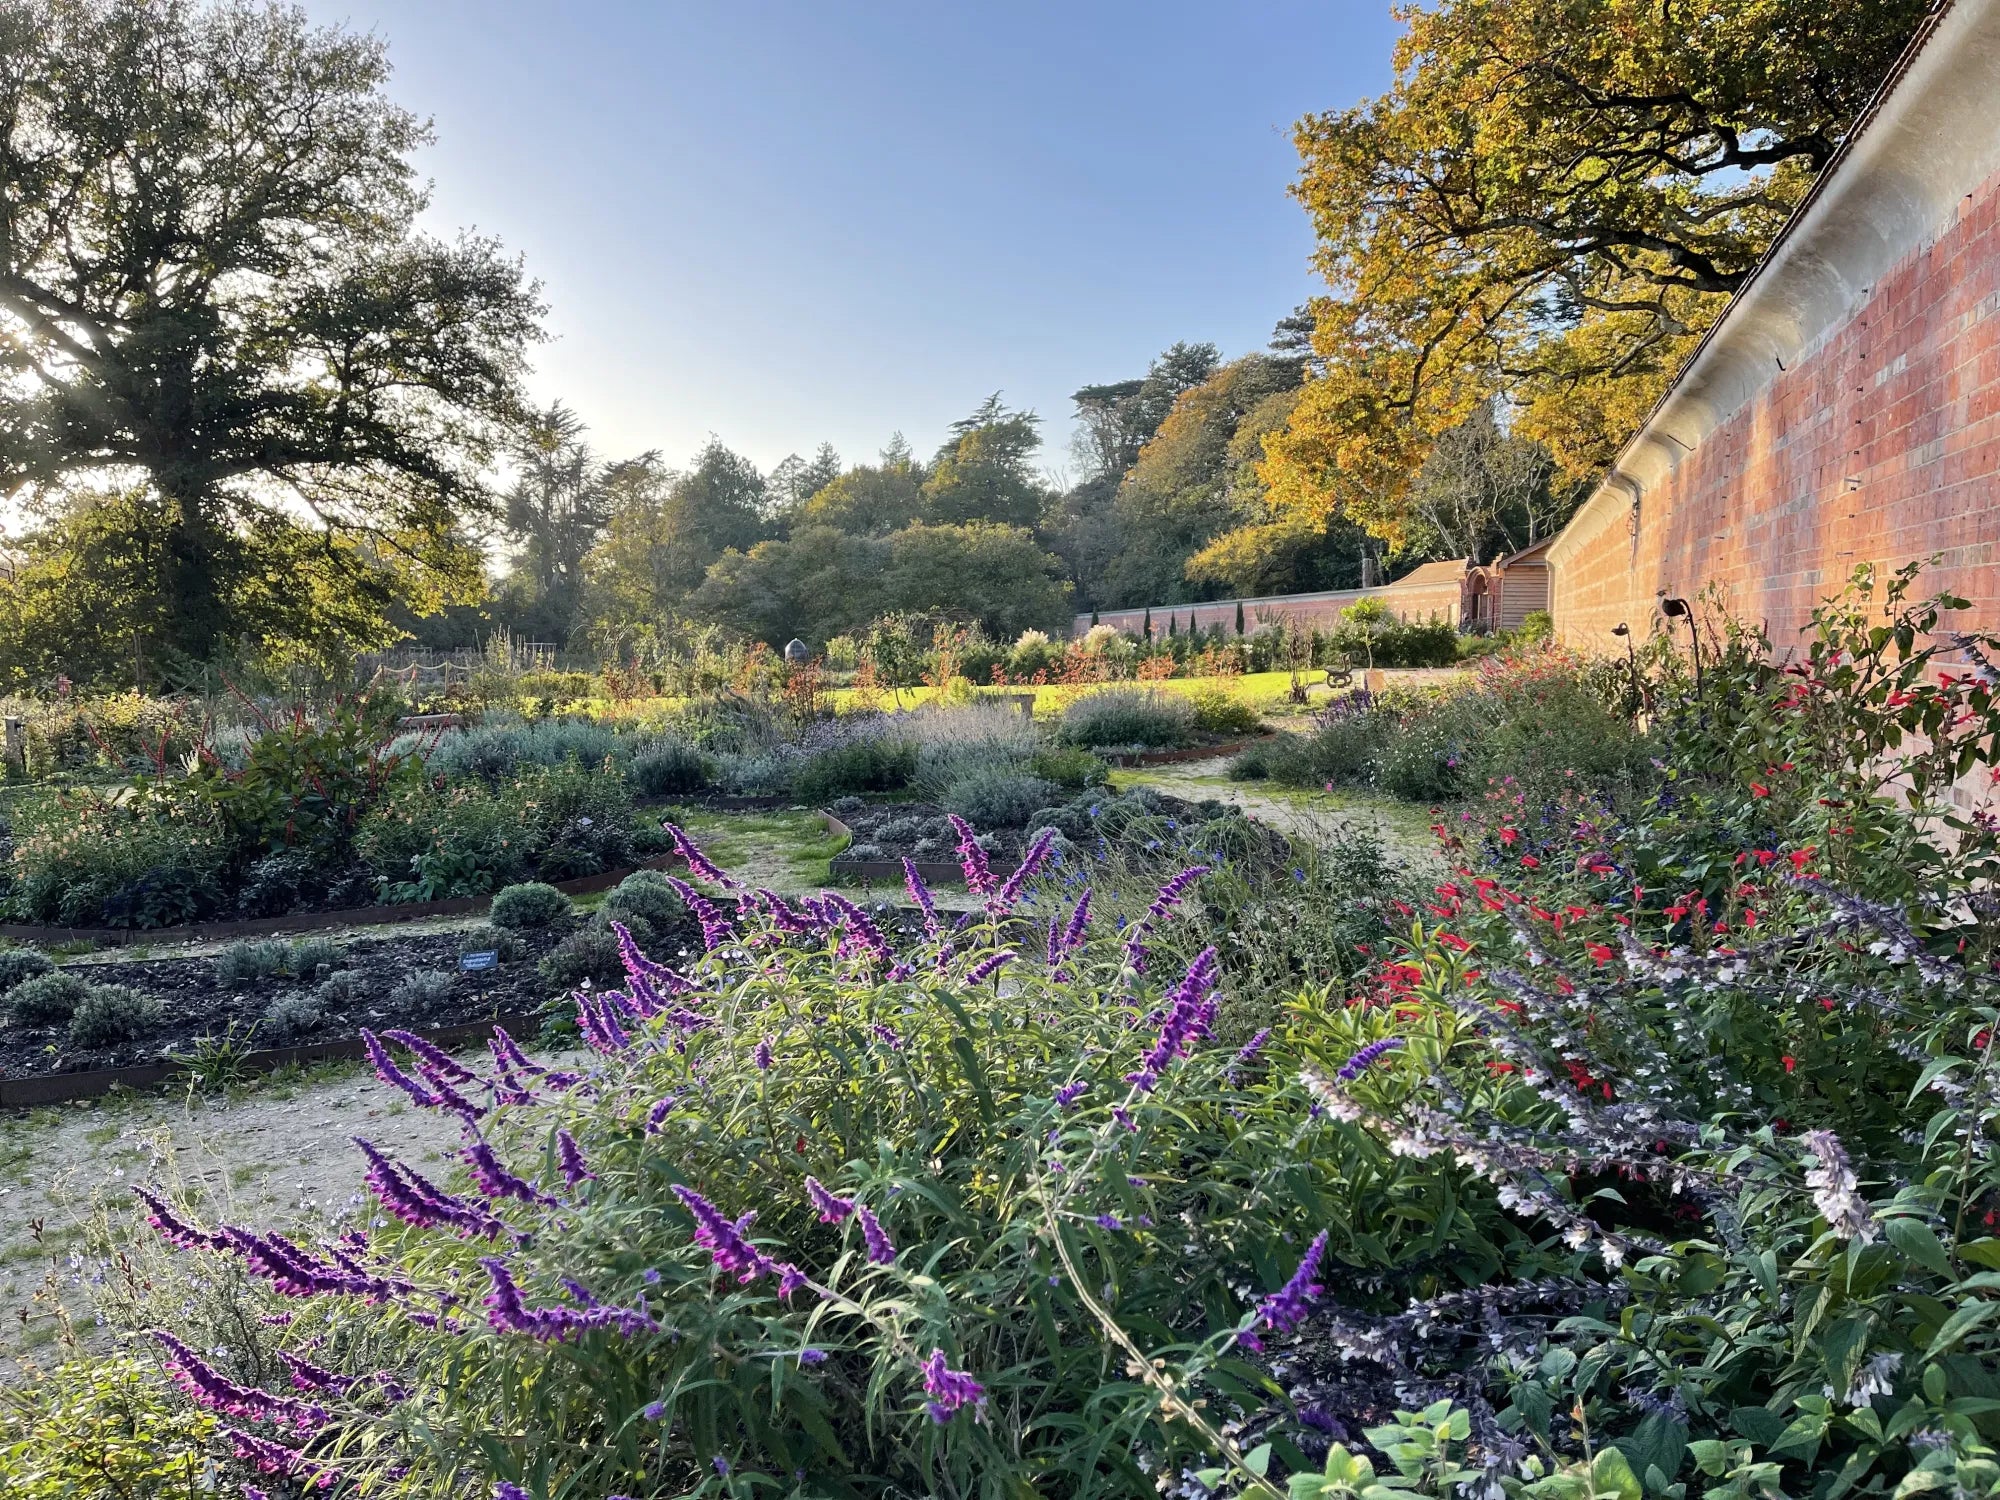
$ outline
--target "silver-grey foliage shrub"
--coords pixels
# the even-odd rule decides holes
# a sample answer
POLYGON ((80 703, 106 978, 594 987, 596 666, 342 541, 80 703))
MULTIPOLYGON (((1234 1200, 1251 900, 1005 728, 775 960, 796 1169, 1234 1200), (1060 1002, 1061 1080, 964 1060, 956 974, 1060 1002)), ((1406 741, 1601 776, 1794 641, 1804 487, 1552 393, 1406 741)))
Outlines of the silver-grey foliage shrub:
POLYGON ((158 998, 124 985, 98 985, 89 987, 72 1014, 69 1023, 69 1037, 73 1044, 86 1047, 106 1046, 140 1038, 156 1027, 162 1017, 163 1007, 158 998))

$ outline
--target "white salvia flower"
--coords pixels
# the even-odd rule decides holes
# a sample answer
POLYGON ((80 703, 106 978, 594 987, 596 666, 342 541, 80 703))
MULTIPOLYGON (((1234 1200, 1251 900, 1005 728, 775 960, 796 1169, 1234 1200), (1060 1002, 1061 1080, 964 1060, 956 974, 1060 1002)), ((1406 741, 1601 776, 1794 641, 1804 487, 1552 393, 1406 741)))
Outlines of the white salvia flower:
MULTIPOLYGON (((1883 1352, 1873 1356, 1857 1371, 1850 1389, 1845 1393, 1844 1404, 1851 1408, 1858 1408, 1867 1404, 1874 1395, 1892 1392, 1892 1378, 1902 1363, 1901 1353, 1883 1352)), ((1827 1393, 1830 1398, 1834 1395, 1829 1389, 1827 1393)))
POLYGON ((1858 1195, 1858 1182, 1846 1152, 1834 1134, 1825 1130, 1808 1131, 1800 1139, 1814 1160, 1804 1175, 1819 1212, 1837 1237, 1871 1244, 1879 1234, 1870 1206, 1858 1195))

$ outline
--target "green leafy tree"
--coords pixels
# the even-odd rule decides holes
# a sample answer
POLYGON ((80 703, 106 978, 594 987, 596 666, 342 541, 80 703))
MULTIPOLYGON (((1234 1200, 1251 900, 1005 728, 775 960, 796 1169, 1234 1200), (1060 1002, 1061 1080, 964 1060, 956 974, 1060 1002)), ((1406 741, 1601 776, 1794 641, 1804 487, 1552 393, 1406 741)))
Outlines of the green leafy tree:
POLYGON ((1038 522, 1046 499, 1045 489, 1029 465, 1041 446, 1037 417, 1031 412, 1009 411, 995 392, 970 415, 951 425, 952 438, 942 446, 923 489, 928 519, 947 525, 983 521, 1018 527, 1032 527, 1038 522))
POLYGON ((890 558, 881 583, 886 597, 898 610, 931 612, 980 625, 991 640, 1013 640, 1025 629, 1053 630, 1065 624, 1070 614, 1070 586, 1062 579, 1060 560, 1039 547, 1032 533, 1023 528, 976 521, 963 525, 917 525, 889 537, 890 558))
POLYGON ((642 639, 679 615, 715 561, 729 550, 747 551, 768 533, 765 481, 753 463, 712 439, 687 473, 675 475, 650 454, 614 467, 604 478, 608 516, 602 538, 586 562, 586 610, 593 632, 603 641, 642 639))
MULTIPOLYGON (((383 96, 389 64, 379 39, 309 25, 301 11, 231 0, 212 5, 76 0, 0 0, 0 493, 140 475, 164 500, 162 571, 170 610, 159 628, 165 650, 199 661, 258 628, 233 610, 250 570, 300 565, 300 549, 264 549, 250 539, 273 525, 314 531, 324 540, 316 567, 361 569, 368 554, 393 552, 448 593, 465 587, 460 525, 498 507, 481 473, 520 406, 523 347, 541 335, 539 291, 492 240, 437 241, 414 229, 427 197, 410 159, 430 139, 427 126, 383 96)), ((263 590, 303 630, 316 592, 274 577, 263 590)))
MULTIPOLYGON (((125 490, 76 492, 45 508, 44 522, 26 535, 15 563, 0 581, 0 683, 23 689, 63 677, 92 686, 217 687, 190 675, 191 659, 174 649, 176 620, 172 546, 177 517, 171 503, 148 485, 125 490)), ((228 549, 218 606, 234 624, 231 645, 258 664, 338 666, 357 650, 386 644, 400 633, 398 619, 410 608, 436 608, 440 600, 436 568, 413 568, 405 555, 359 538, 329 534, 280 515, 250 533, 226 533, 217 544, 228 549)), ((477 590, 479 553, 468 539, 454 540, 467 594, 477 590)))
POLYGON ((901 529, 920 520, 927 509, 922 487, 926 476, 907 462, 898 465, 856 466, 818 490, 798 511, 794 525, 831 527, 854 535, 879 536, 901 529))
POLYGON ((1111 507, 1119 549, 1108 567, 1103 590, 1107 602, 1131 605, 1152 602, 1177 602, 1211 596, 1212 573, 1189 574, 1189 560, 1218 536, 1241 525, 1266 519, 1261 488, 1253 471, 1264 435, 1282 427, 1296 395, 1299 368, 1291 361, 1255 353, 1222 367, 1200 384, 1181 393, 1167 417, 1121 482, 1111 507))
POLYGON ((1568 0, 1560 5, 1450 0, 1406 9, 1393 89, 1350 109, 1306 117, 1296 128, 1303 169, 1295 191, 1312 218, 1332 296, 1318 301, 1314 348, 1325 362, 1265 460, 1265 477, 1281 505, 1312 514, 1341 509, 1397 542, 1409 526, 1408 489, 1432 441, 1501 390, 1523 406, 1521 430, 1546 442, 1568 478, 1592 475, 1615 453, 1824 167, 1929 7, 1926 0, 1568 0))
POLYGON ((584 439, 584 424, 559 402, 531 419, 515 447, 516 477, 506 496, 505 522, 508 530, 518 539, 521 547, 502 591, 509 619, 540 639, 566 639, 578 619, 584 584, 584 562, 602 531, 608 515, 605 470, 584 439))
POLYGON ((890 558, 887 540, 853 535, 824 525, 796 526, 788 538, 763 540, 745 552, 728 551, 711 566, 704 581, 687 603, 691 614, 778 647, 795 637, 817 644, 864 624, 882 608, 881 578, 890 558))
POLYGON ((843 466, 839 455, 830 443, 822 442, 810 460, 791 453, 775 467, 766 482, 771 501, 782 516, 789 517, 797 514, 808 500, 843 474, 843 466))

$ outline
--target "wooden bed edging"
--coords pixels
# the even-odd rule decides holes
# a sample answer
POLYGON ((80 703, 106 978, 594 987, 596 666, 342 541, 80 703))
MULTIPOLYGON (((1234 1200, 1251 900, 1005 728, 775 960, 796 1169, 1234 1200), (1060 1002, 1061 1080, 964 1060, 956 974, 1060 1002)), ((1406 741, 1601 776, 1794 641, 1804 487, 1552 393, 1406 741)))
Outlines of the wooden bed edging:
MULTIPOLYGON (((829 861, 829 872, 871 879, 902 881, 907 877, 901 859, 848 861, 843 854, 829 861)), ((964 884, 963 866, 955 862, 914 861, 919 876, 929 885, 964 884)), ((821 810, 817 815, 825 831, 853 838, 853 830, 834 814, 821 810)), ((1003 877, 1012 874, 1019 862, 993 859, 989 864, 992 874, 1003 877)))
MULTIPOLYGON (((81 942, 116 945, 185 943, 286 932, 306 932, 338 927, 383 925, 437 917, 476 914, 490 907, 492 895, 470 897, 191 924, 172 928, 76 928, 0 923, 0 937, 49 946, 81 942)), ((667 869, 681 859, 674 852, 632 867, 624 867, 551 883, 565 895, 583 895, 611 889, 639 869, 667 869)))
MULTIPOLYGON (((158 1062, 114 1068, 37 1075, 20 1078, 0 1078, 0 1108, 27 1108, 98 1097, 120 1088, 141 1089, 169 1081, 182 1071, 186 1064, 158 1062)), ((252 1052, 236 1059, 236 1066, 255 1072, 272 1071, 290 1064, 365 1057, 365 1044, 356 1037, 252 1052)), ((512 1011, 483 1020, 424 1030, 420 1034, 431 1042, 448 1047, 485 1038, 496 1025, 527 1035, 540 1028, 538 1016, 512 1011)))

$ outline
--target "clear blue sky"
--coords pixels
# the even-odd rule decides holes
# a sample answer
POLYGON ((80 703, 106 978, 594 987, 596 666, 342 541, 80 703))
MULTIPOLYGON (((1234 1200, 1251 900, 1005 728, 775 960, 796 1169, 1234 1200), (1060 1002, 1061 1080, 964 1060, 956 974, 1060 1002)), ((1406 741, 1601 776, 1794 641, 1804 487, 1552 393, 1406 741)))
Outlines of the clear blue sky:
POLYGON ((546 289, 555 341, 537 352, 536 392, 574 406, 611 457, 655 447, 680 464, 712 433, 765 466, 830 439, 849 461, 870 456, 899 428, 923 454, 992 389, 1044 415, 1049 462, 1065 462, 1073 388, 1136 374, 1174 339, 1214 340, 1228 355, 1263 346, 1273 322, 1314 290, 1307 220, 1285 191, 1296 167, 1289 126, 1303 112, 1343 106, 1387 87, 1395 29, 1384 0, 1174 3, 671 0, 306 0, 309 12, 386 38, 398 102, 434 119, 438 140, 420 165, 436 181, 431 227, 475 226, 518 250, 546 289))

